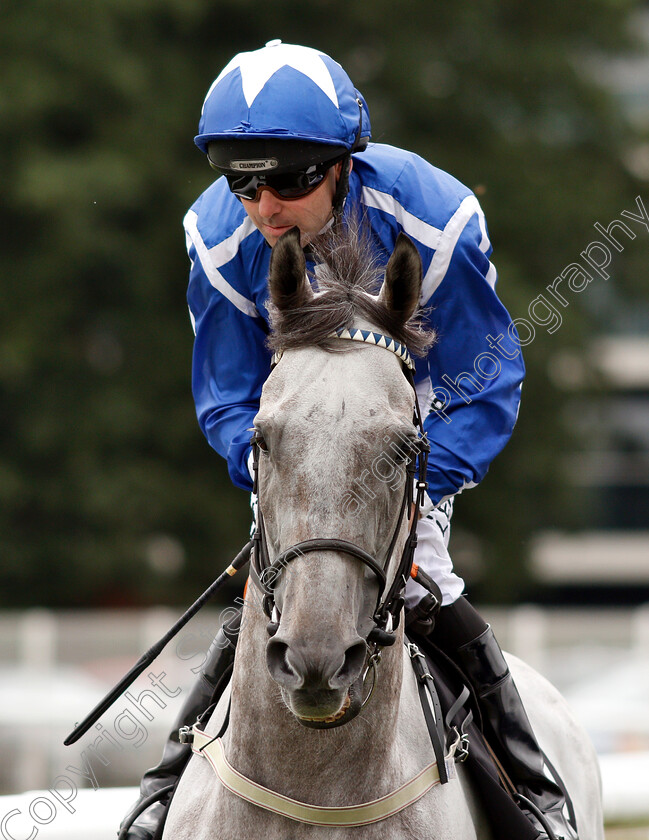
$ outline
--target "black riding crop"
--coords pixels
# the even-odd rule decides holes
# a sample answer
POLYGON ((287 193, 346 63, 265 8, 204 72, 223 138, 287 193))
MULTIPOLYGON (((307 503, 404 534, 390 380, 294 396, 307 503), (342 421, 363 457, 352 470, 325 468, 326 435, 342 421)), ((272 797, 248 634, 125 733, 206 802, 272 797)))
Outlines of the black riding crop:
POLYGON ((108 708, 112 706, 119 697, 154 660, 171 640, 223 585, 231 577, 248 562, 253 540, 250 540, 237 555, 228 567, 192 605, 160 640, 149 649, 111 691, 102 699, 82 722, 77 725, 63 743, 67 746, 73 744, 91 728, 108 708))

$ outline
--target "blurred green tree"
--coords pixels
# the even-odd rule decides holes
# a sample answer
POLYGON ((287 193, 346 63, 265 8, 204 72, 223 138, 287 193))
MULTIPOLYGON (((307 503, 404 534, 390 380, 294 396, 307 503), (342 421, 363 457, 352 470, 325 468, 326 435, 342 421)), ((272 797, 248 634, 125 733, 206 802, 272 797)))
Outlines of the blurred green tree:
MULTIPOLYGON (((515 317, 526 317, 528 305, 593 237, 592 223, 617 218, 643 188, 623 164, 637 138, 618 101, 589 76, 588 66, 640 49, 630 27, 637 0, 587 0, 531 6, 512 1, 446 3, 406 0, 400 4, 320 1, 261 5, 250 0, 100 0, 33 0, 5 6, 0 34, 0 158, 3 174, 0 335, 0 595, 3 605, 113 605, 188 600, 220 570, 245 537, 249 523, 246 496, 230 487, 226 469, 198 432, 190 390, 191 334, 184 301, 187 270, 180 223, 186 208, 210 181, 210 172, 192 142, 203 96, 213 77, 236 51, 255 48, 275 37, 324 49, 345 66, 370 103, 375 140, 409 147, 474 187, 486 209, 504 301, 515 317)), ((525 541, 539 524, 579 522, 561 473, 562 452, 568 444, 559 409, 564 398, 548 378, 548 357, 563 346, 581 346, 595 322, 577 301, 564 311, 561 330, 551 335, 541 329, 525 353, 529 370, 521 418, 513 439, 480 490, 462 497, 456 512, 458 531, 478 536, 489 572, 479 594, 499 601, 518 597, 523 590, 525 541)), ((641 265, 649 237, 616 261, 616 279, 632 293, 646 295, 629 266, 641 265)))

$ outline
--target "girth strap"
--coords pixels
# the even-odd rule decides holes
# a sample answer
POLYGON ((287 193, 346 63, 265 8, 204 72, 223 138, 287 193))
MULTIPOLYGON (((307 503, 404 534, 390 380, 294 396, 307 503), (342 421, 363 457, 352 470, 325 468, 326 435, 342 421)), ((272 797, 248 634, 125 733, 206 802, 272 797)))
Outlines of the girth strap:
MULTIPOLYGON (((369 802, 345 807, 319 806, 298 801, 274 792, 239 773, 227 761, 221 739, 207 735, 194 725, 192 751, 198 755, 202 755, 208 760, 222 784, 239 797, 261 808, 302 823, 324 826, 351 827, 366 825, 383 820, 401 811, 424 796, 430 789, 440 783, 440 776, 436 761, 429 764, 412 779, 391 793, 369 802)), ((452 744, 446 759, 446 767, 452 767, 456 744, 452 744)))

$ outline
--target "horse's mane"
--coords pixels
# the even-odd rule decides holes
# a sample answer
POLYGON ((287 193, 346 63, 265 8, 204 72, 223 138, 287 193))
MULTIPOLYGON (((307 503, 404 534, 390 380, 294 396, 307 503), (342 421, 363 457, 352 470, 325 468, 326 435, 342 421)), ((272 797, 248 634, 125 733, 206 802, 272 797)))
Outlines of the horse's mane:
MULTIPOLYGON (((419 310, 404 324, 401 318, 376 297, 381 285, 385 269, 380 262, 367 227, 356 218, 343 224, 335 225, 310 245, 316 263, 315 284, 316 295, 302 305, 281 311, 269 301, 271 332, 268 341, 270 348, 274 350, 326 344, 331 349, 327 338, 336 329, 353 327, 361 320, 371 323, 376 329, 406 345, 413 356, 423 356, 435 340, 435 332, 423 323, 423 310, 419 310)), ((340 342, 336 342, 336 349, 340 349, 340 342)))

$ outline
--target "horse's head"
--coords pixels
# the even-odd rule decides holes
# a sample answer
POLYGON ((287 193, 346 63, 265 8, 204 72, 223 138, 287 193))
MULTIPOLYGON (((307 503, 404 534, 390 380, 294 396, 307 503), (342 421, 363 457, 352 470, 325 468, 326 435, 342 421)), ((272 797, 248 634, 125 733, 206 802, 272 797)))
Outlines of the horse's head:
POLYGON ((264 386, 256 426, 259 506, 267 559, 281 559, 264 582, 272 593, 275 630, 266 647, 269 673, 280 686, 289 709, 306 725, 323 727, 347 722, 359 710, 368 652, 367 639, 372 629, 384 571, 388 584, 394 576, 407 531, 406 469, 417 435, 413 422, 414 393, 397 355, 380 347, 329 338, 333 329, 353 326, 382 331, 418 352, 430 344, 433 336, 411 320, 418 306, 421 283, 421 263, 415 246, 405 237, 400 238, 387 266, 380 295, 369 293, 374 272, 355 238, 329 244, 326 267, 318 273, 320 290, 314 294, 306 276, 304 258, 297 235, 289 231, 274 248, 269 282, 274 346, 283 353, 264 386), (286 555, 286 550, 308 540, 324 541, 324 545, 286 555), (357 557, 330 544, 341 539, 361 549, 357 557))

